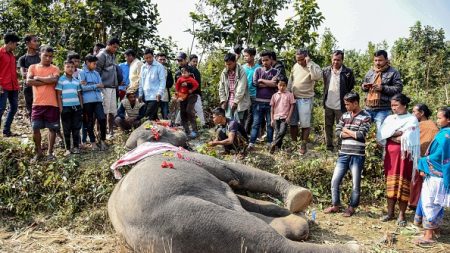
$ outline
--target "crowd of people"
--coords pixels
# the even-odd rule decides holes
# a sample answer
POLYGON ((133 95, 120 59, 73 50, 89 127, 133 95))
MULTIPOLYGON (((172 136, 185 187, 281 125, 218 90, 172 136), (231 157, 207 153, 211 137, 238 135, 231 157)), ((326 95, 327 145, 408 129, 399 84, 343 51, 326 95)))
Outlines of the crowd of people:
MULTIPOLYGON (((307 50, 296 50, 295 62, 287 76, 284 64, 278 60, 275 51, 265 50, 258 53, 253 47, 226 53, 218 87, 220 105, 212 110, 213 122, 217 127, 214 139, 207 144, 211 146, 223 146, 226 152, 248 153, 254 151, 257 139, 265 135, 267 148, 271 154, 281 149, 288 129, 293 143, 299 142, 299 155, 306 155, 311 127, 315 83, 322 79, 324 83, 323 98, 326 149, 332 151, 338 148, 338 157, 331 181, 332 205, 324 210, 325 214, 340 212, 340 185, 348 170, 352 175, 352 192, 349 205, 343 213, 344 218, 352 216, 359 204, 361 177, 365 162, 367 133, 374 122, 377 130, 377 141, 383 149, 388 213, 380 219, 385 222, 395 218, 395 204, 399 206, 398 226, 406 225, 405 213, 408 205, 416 211, 415 224, 423 224, 426 233, 416 241, 420 244, 432 243, 442 221, 444 207, 450 206, 450 107, 441 107, 437 113, 437 126, 430 120, 431 112, 425 104, 418 104, 408 113, 410 99, 404 94, 400 73, 390 65, 387 52, 383 50, 376 51, 373 57, 373 66, 367 73, 361 87, 365 95, 365 109, 360 106, 360 95, 354 91, 355 79, 352 69, 344 65, 344 52, 338 49, 331 54, 331 66, 322 68, 311 59, 307 50)), ((57 136, 64 140, 67 154, 79 152, 89 141, 93 150, 106 150, 106 138, 113 138, 115 126, 127 131, 138 127, 143 120, 168 120, 172 126, 180 125, 190 138, 198 138, 197 116, 201 125, 205 125, 201 92, 201 75, 197 67, 199 57, 181 52, 176 57, 178 67, 173 76, 166 54, 147 49, 143 53, 143 61, 139 60, 136 51, 128 48, 124 53, 125 62, 117 64, 116 57, 121 42, 116 38, 110 39, 106 45, 96 44, 91 53, 83 58, 71 51, 63 65, 63 73, 53 64, 54 48, 40 45, 38 36, 28 35, 23 39, 28 51, 16 61, 14 52, 20 39, 14 32, 4 35, 4 45, 0 50, 0 120, 9 103, 9 111, 3 126, 3 137, 15 136, 10 127, 17 111, 20 86, 17 76, 17 66, 22 76, 27 115, 30 119, 37 161, 44 156, 41 146, 41 129, 48 128, 48 148, 47 159, 55 159, 53 150, 57 136), (61 121, 63 134, 59 133, 61 121)))

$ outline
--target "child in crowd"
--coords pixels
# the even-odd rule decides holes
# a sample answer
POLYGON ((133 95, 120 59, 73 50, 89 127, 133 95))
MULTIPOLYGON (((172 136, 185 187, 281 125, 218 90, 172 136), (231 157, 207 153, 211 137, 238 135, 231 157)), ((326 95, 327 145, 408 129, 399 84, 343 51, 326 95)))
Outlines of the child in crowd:
POLYGON ((79 76, 82 90, 83 112, 84 112, 83 123, 87 128, 88 135, 92 145, 92 150, 105 150, 106 146, 105 142, 106 138, 106 117, 104 112, 102 103, 103 99, 100 89, 104 87, 99 73, 95 70, 97 61, 97 57, 93 55, 88 55, 85 59, 85 68, 80 72, 79 76), (94 124, 94 117, 96 118, 100 126, 100 139, 99 146, 95 143, 94 124))
POLYGON ((39 160, 43 157, 43 153, 41 145, 41 134, 40 129, 49 128, 48 137, 49 143, 47 160, 55 160, 56 158, 53 153, 56 135, 60 128, 60 106, 56 95, 55 86, 59 77, 59 68, 52 64, 54 50, 51 47, 45 46, 40 49, 40 63, 31 65, 28 70, 27 77, 27 84, 32 85, 33 89, 33 100, 31 120, 32 120, 33 138, 35 145, 36 154, 33 160, 35 161, 39 160))
POLYGON ((359 102, 360 98, 358 93, 351 92, 344 95, 344 101, 347 112, 344 113, 336 126, 336 134, 342 141, 338 157, 331 182, 332 200, 332 206, 325 209, 323 213, 334 213, 339 212, 340 206, 340 194, 339 190, 341 182, 348 170, 351 171, 353 184, 349 207, 344 211, 343 216, 348 217, 352 216, 355 212, 360 200, 360 192, 361 176, 365 160, 365 145, 366 137, 371 125, 371 117, 367 111, 361 109, 359 102))
POLYGON ((66 155, 71 153, 75 154, 79 154, 80 133, 82 118, 82 98, 80 82, 78 79, 73 76, 75 69, 75 65, 73 61, 67 60, 64 63, 64 75, 59 78, 58 83, 55 89, 57 90, 57 97, 59 101, 60 108, 66 151, 66 155), (71 136, 73 143, 73 149, 71 149, 71 136))
POLYGON ((186 133, 191 138, 197 138, 197 126, 196 122, 194 106, 198 97, 192 93, 197 89, 199 85, 197 81, 193 78, 191 73, 189 72, 188 68, 181 68, 182 75, 178 79, 175 87, 177 100, 179 101, 180 114, 183 127, 186 133), (189 128, 190 123, 193 131, 191 132, 189 128))
POLYGON ((288 79, 284 76, 281 75, 277 77, 278 83, 278 92, 273 95, 270 102, 271 110, 271 125, 275 130, 275 138, 270 148, 270 153, 273 154, 276 147, 281 148, 283 139, 286 133, 287 129, 287 125, 290 121, 295 102, 295 99, 292 93, 287 90, 287 85, 288 79))

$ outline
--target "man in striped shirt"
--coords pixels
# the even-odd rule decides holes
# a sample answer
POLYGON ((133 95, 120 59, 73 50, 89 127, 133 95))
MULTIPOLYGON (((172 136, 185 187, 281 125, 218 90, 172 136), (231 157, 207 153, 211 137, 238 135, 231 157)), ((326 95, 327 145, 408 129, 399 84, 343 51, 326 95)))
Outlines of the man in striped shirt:
POLYGON ((342 144, 331 182, 332 196, 332 206, 324 210, 325 213, 335 213, 339 211, 340 205, 340 196, 339 187, 341 182, 348 170, 351 171, 353 184, 351 198, 349 206, 343 213, 343 217, 349 217, 353 215, 359 203, 360 195, 360 187, 362 170, 364 166, 365 158, 365 144, 366 136, 370 128, 371 121, 371 117, 366 111, 361 109, 359 103, 360 96, 354 92, 349 92, 344 97, 344 101, 347 112, 343 114, 336 126, 336 135, 342 140, 342 144))

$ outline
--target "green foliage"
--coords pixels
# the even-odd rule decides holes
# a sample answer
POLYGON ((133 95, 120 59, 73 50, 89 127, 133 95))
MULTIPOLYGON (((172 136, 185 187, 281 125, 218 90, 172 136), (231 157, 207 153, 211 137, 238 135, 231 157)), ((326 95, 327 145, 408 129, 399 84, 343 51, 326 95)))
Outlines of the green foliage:
POLYGON ((0 139, 0 155, 2 159, 0 166, 0 211, 24 218, 34 216, 39 213, 57 214, 58 218, 69 221, 76 214, 100 205, 105 205, 115 183, 109 166, 124 150, 118 144, 115 150, 107 155, 87 154, 82 161, 72 156, 51 162, 30 163, 33 152, 33 144, 21 144, 18 140, 10 139, 0 139))
POLYGON ((200 0, 197 6, 197 11, 189 13, 194 24, 194 28, 188 30, 199 41, 202 48, 211 51, 218 48, 232 46, 236 44, 243 44, 261 49, 274 49, 279 50, 288 48, 289 50, 304 47, 314 48, 319 35, 316 31, 324 19, 322 13, 318 10, 318 6, 315 0, 293 0, 293 6, 295 10, 295 15, 286 20, 286 24, 283 28, 275 19, 279 11, 287 8, 292 0, 245 0, 241 1, 235 0, 220 1, 212 0, 200 0))
POLYGON ((202 74, 202 98, 203 106, 208 112, 208 109, 212 109, 220 104, 220 101, 218 92, 218 88, 220 77, 221 72, 225 67, 223 58, 224 60, 225 50, 215 50, 209 54, 205 61, 200 65, 200 71, 202 74))
MULTIPOLYGON (((423 26, 418 22, 410 28, 410 34, 408 38, 400 38, 395 42, 392 50, 393 64, 398 68, 402 75, 405 84, 414 87, 414 92, 420 92, 425 88, 427 89, 431 88, 440 87, 450 82, 450 47, 445 41, 445 36, 443 28, 437 29, 430 26, 423 26)), ((447 103, 449 101, 447 97, 447 103)))
MULTIPOLYGON (((62 64, 61 60, 65 58, 67 51, 74 51, 83 56, 90 52, 94 44, 99 42, 104 43, 111 37, 118 37, 121 41, 121 49, 133 48, 139 52, 143 50, 147 42, 156 49, 167 52, 175 46, 170 37, 166 39, 159 36, 157 32, 157 26, 160 21, 156 4, 149 1, 138 0, 128 1, 110 0, 102 1, 98 0, 84 1, 73 0, 51 1, 12 0, 2 4, 3 10, 0 19, 0 31, 14 30, 21 36, 30 33, 38 35, 41 39, 43 44, 48 44, 58 49, 55 61, 58 65, 62 64)), ((23 54, 25 49, 23 48, 19 55, 23 54)))
POLYGON ((286 36, 286 41, 288 44, 288 48, 292 48, 296 49, 301 48, 305 48, 314 49, 317 45, 317 39, 319 38, 319 34, 316 32, 319 27, 325 18, 320 11, 316 1, 314 0, 294 0, 294 7, 295 13, 294 17, 288 18, 286 21, 286 25, 284 28, 284 33, 286 36))
POLYGON ((195 28, 188 31, 200 41, 201 46, 214 50, 214 43, 225 43, 226 47, 242 42, 248 45, 252 45, 259 48, 272 48, 285 42, 279 40, 281 29, 275 19, 278 12, 286 7, 290 0, 229 0, 225 1, 209 0, 199 0, 196 12, 191 12, 190 15, 194 23, 200 25, 195 28))

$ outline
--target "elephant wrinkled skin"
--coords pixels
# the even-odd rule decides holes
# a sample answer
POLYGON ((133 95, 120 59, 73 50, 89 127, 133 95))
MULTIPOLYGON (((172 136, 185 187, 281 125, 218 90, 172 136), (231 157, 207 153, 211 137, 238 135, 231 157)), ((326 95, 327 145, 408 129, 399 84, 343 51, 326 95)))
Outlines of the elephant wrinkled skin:
MULTIPOLYGON (((309 190, 292 184, 280 177, 248 166, 224 161, 194 152, 183 151, 183 158, 161 154, 148 157, 137 163, 117 184, 108 202, 108 214, 115 229, 136 252, 156 252, 193 253, 212 252, 216 253, 247 252, 345 252, 355 251, 349 246, 326 246, 297 242, 307 238, 309 230, 307 220, 302 216, 294 213, 304 210, 310 203, 312 196, 309 190), (237 195, 231 189, 243 189, 255 192, 262 192, 282 197, 287 209, 279 207, 271 203, 237 195), (162 161, 173 162, 174 169, 161 168, 162 161)), ((186 140, 184 133, 172 131, 159 126, 160 140, 179 146, 184 145, 186 140)), ((145 141, 150 141, 153 134, 142 126, 132 133, 127 142, 127 148, 133 148, 145 141)))

